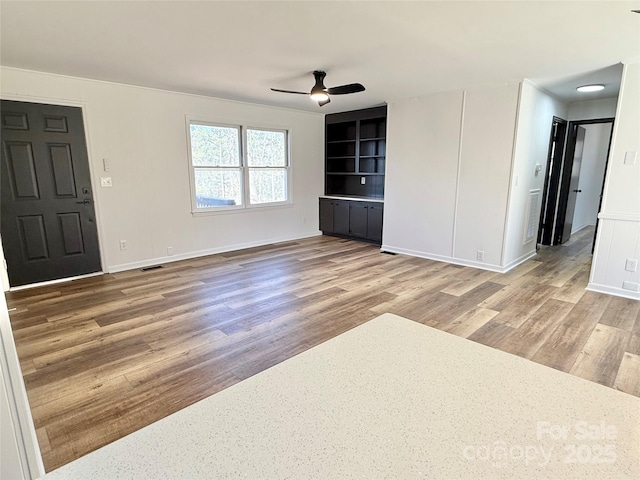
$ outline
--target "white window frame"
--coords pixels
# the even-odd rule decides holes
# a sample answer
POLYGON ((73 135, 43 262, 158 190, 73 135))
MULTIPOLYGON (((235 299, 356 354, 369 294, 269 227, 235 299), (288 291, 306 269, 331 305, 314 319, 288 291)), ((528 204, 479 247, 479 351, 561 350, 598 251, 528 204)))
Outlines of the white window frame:
POLYGON ((229 123, 186 116, 187 156, 189 172, 191 203, 191 211, 193 215, 240 212, 263 208, 274 208, 292 205, 292 179, 291 156, 291 128, 273 125, 258 125, 246 123, 229 123), (217 127, 238 129, 239 135, 240 167, 197 166, 193 166, 191 139, 191 128, 192 124, 217 127), (227 170, 232 169, 239 169, 241 176, 241 185, 242 205, 225 205, 206 207, 198 207, 196 201, 195 168, 203 168, 227 170), (277 132, 285 133, 285 167, 249 167, 247 157, 247 130, 257 130, 277 132), (249 173, 250 169, 262 169, 284 169, 286 174, 286 200, 278 202, 258 203, 251 203, 250 198, 251 194, 250 189, 249 173))
POLYGON ((290 157, 289 132, 287 129, 279 128, 243 126, 242 131, 243 142, 242 155, 242 162, 245 169, 243 173, 244 187, 244 201, 248 208, 253 208, 284 205, 290 203, 290 157), (284 133, 285 151, 285 167, 276 167, 248 166, 248 157, 247 136, 248 130, 258 130, 263 131, 284 133), (284 201, 259 203, 252 204, 250 200, 251 195, 250 184, 250 176, 249 174, 251 169, 257 170, 261 169, 270 170, 284 170, 286 174, 286 198, 284 201))

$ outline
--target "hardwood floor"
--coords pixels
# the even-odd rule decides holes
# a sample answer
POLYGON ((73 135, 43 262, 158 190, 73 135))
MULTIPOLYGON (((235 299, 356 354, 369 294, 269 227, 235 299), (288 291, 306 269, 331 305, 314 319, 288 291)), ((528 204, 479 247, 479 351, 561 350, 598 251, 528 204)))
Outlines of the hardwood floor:
POLYGON ((538 256, 506 274, 500 274, 405 256, 382 254, 376 246, 324 236, 167 264, 163 268, 144 272, 134 270, 7 294, 18 352, 46 469, 51 470, 388 311, 428 325, 640 397, 640 302, 584 291, 589 275, 592 229, 586 229, 562 246, 541 249, 538 256))

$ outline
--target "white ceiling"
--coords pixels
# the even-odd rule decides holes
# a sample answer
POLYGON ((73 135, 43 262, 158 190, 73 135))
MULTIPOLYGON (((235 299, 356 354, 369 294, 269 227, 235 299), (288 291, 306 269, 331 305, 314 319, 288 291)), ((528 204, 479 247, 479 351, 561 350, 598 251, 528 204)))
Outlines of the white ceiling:
POLYGON ((640 15, 629 12, 640 7, 640 1, 527 1, 317 2, 295 1, 284 2, 152 1, 65 2, 0 1, 0 64, 8 66, 219 97, 326 113, 366 107, 433 92, 528 79, 569 101, 617 96, 620 73, 618 62, 640 57, 640 15), (336 97, 322 109, 305 96, 270 92, 269 87, 307 91, 313 86, 312 70, 325 69, 327 87, 354 82, 365 84, 366 92, 336 97), (577 96, 574 88, 585 81, 606 83, 607 89, 599 94, 577 96))

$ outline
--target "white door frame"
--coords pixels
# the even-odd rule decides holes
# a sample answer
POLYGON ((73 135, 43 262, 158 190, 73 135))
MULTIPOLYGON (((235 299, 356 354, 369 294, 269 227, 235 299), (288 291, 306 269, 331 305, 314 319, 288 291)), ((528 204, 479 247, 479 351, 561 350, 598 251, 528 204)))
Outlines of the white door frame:
MULTIPOLYGON (((22 471, 25 479, 33 480, 44 475, 45 471, 25 386, 11 328, 8 309, 4 295, 0 293, 0 363, 4 384, 3 386, 7 394, 13 427, 15 434, 22 471)), ((4 281, 0 276, 0 283, 4 291, 4 281)))
MULTIPOLYGON (((81 102, 44 97, 0 93, 0 100, 5 100, 63 106, 77 107, 81 109, 83 121, 85 142, 87 151, 87 156, 89 169, 90 181, 92 187, 94 211, 96 219, 97 237, 99 252, 101 263, 101 273, 106 273, 105 267, 106 261, 104 250, 101 246, 105 244, 98 198, 99 187, 93 166, 89 124, 88 119, 88 107, 85 103, 81 102)), ((6 264, 1 246, 0 247, 0 276, 6 282, 2 287, 2 291, 8 291, 10 287, 8 280, 8 274, 6 264)))

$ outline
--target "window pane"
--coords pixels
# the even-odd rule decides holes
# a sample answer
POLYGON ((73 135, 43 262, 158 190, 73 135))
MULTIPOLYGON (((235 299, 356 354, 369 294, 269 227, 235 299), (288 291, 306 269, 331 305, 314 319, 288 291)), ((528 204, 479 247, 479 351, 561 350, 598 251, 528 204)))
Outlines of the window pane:
POLYGON ((255 167, 282 167, 286 166, 286 135, 284 131, 275 131, 255 130, 247 129, 247 158, 248 166, 255 167))
POLYGON ((287 171, 284 169, 269 169, 259 168, 259 169, 249 169, 250 197, 251 204, 255 204, 277 202, 283 202, 287 200, 287 171))
POLYGON ((242 204, 241 173, 239 169, 202 169, 194 168, 196 195, 196 204, 198 208, 202 208, 217 207, 242 204))
POLYGON ((240 166, 240 154, 238 128, 206 125, 191 124, 190 129, 192 157, 193 166, 240 166))

